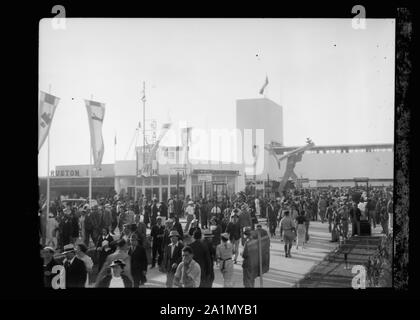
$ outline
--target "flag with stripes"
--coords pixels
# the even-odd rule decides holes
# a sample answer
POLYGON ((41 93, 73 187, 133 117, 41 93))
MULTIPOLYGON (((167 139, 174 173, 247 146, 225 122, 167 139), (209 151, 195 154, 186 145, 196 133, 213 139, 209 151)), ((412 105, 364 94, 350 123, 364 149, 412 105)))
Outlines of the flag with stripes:
POLYGON ((45 92, 40 91, 40 97, 38 111, 39 130, 38 135, 39 133, 38 146, 38 150, 40 150, 47 137, 48 136, 55 110, 59 102, 60 98, 54 96, 45 92))
POLYGON ((260 88, 259 94, 263 95, 264 91, 267 86, 269 82, 268 81, 268 76, 266 76, 265 82, 261 89, 260 88))
POLYGON ((90 131, 91 141, 91 145, 94 161, 95 167, 99 169, 102 162, 104 151, 104 144, 102 134, 102 128, 105 112, 105 104, 95 101, 89 100, 85 100, 88 116, 90 131))

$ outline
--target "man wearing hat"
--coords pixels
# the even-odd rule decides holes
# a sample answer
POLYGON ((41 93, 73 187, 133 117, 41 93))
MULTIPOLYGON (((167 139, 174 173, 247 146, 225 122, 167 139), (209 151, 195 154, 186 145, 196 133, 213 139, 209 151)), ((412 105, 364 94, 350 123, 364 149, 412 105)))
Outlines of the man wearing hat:
POLYGON ((59 263, 54 259, 54 255, 55 251, 52 247, 48 246, 47 246, 43 248, 42 255, 43 260, 44 280, 44 287, 51 288, 52 286, 52 280, 56 274, 52 274, 52 269, 55 265, 59 265, 59 263))
POLYGON ((172 230, 169 235, 171 243, 165 247, 164 253, 164 257, 162 265, 163 265, 163 270, 167 273, 166 287, 172 287, 176 270, 179 264, 182 260, 182 252, 183 244, 179 240, 180 235, 179 235, 178 231, 172 230))
POLYGON ((86 267, 84 262, 78 258, 76 256, 75 248, 73 244, 66 244, 64 248, 63 254, 65 255, 65 260, 64 258, 63 263, 65 270, 65 284, 66 288, 84 288, 87 278, 87 272, 86 267))
MULTIPOLYGON (((201 276, 200 287, 204 287, 208 286, 208 281, 211 277, 211 273, 213 268, 213 265, 211 261, 210 252, 209 248, 201 241, 202 234, 201 230, 196 230, 193 236, 194 240, 189 246, 190 246, 193 252, 193 258, 200 266, 201 272, 201 276)), ((213 275, 214 277, 214 272, 213 275)))
POLYGON ((130 248, 128 252, 131 258, 131 271, 134 281, 134 287, 137 288, 142 285, 147 281, 146 276, 148 263, 147 258, 146 251, 143 245, 142 240, 138 237, 136 233, 132 233, 130 240, 130 248))
POLYGON ((249 260, 249 254, 248 243, 251 239, 251 228, 252 227, 248 226, 243 229, 243 233, 245 237, 244 249, 243 250, 242 254, 243 262, 242 266, 243 270, 243 281, 244 287, 254 287, 255 283, 255 274, 252 269, 249 260))
POLYGON ((150 223, 152 229, 155 224, 156 226, 157 221, 158 213, 159 212, 158 203, 156 198, 154 198, 153 201, 153 203, 151 207, 151 214, 150 223))
POLYGON ((99 237, 97 242, 96 247, 97 252, 99 252, 98 265, 98 270, 102 270, 101 269, 106 260, 107 256, 113 252, 114 251, 112 247, 111 248, 111 244, 114 240, 113 237, 109 234, 109 230, 103 227, 101 236, 99 237))
POLYGON ((216 249, 217 245, 215 246, 213 241, 214 237, 213 231, 209 230, 203 230, 202 235, 203 233, 203 239, 201 240, 204 245, 208 250, 210 254, 210 257, 209 272, 206 278, 207 279, 204 279, 202 283, 202 287, 206 287, 211 288, 213 284, 215 278, 214 269, 213 267, 216 260, 216 249))
POLYGON ((98 284, 97 287, 106 288, 133 288, 133 283, 128 276, 123 273, 126 265, 125 262, 120 259, 116 259, 110 264, 111 274, 106 275, 98 284))
POLYGON ((229 233, 222 233, 221 236, 222 243, 217 246, 216 251, 216 256, 217 262, 220 268, 224 281, 224 287, 233 287, 232 281, 234 268, 232 260, 233 252, 233 248, 232 244, 228 241, 229 239, 229 233))
POLYGON ((102 217, 102 228, 105 228, 111 231, 112 223, 112 217, 111 206, 108 202, 107 204, 106 202, 102 217))
POLYGON ((157 261, 159 267, 161 265, 163 257, 162 245, 165 228, 162 224, 162 219, 160 216, 156 218, 156 222, 157 224, 152 227, 150 235, 151 235, 152 241, 152 264, 151 268, 155 267, 157 261))
POLYGON ((187 222, 184 231, 189 231, 190 225, 193 220, 195 220, 195 215, 194 202, 190 200, 186 209, 185 210, 187 217, 187 222))
POLYGON ((238 209, 234 209, 231 215, 231 219, 226 228, 226 231, 229 235, 229 239, 231 243, 233 246, 234 259, 234 263, 236 264, 239 253, 239 244, 241 237, 241 230, 238 217, 237 215, 238 209))

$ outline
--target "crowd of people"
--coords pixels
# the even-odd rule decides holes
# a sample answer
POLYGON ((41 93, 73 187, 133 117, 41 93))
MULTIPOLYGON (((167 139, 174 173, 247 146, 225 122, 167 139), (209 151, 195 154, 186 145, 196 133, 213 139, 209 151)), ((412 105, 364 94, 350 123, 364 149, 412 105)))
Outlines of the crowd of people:
POLYGON ((212 287, 215 277, 215 267, 222 274, 225 288, 233 286, 233 269, 241 254, 245 287, 252 287, 254 278, 247 276, 247 243, 261 227, 258 218, 266 221, 270 238, 277 238, 277 232, 284 243, 285 257, 291 257, 291 248, 296 242, 296 249, 302 248, 310 240, 309 231, 311 220, 328 223, 332 241, 348 238, 351 224, 351 235, 360 235, 360 221, 366 220, 374 226, 381 224, 383 233, 388 234, 392 211, 392 188, 335 188, 288 190, 276 199, 243 195, 240 202, 237 197, 225 198, 221 201, 202 199, 194 201, 188 196, 184 199, 173 195, 166 201, 142 197, 137 201, 116 196, 110 196, 97 199, 97 204, 91 206, 87 203, 55 200, 51 203, 49 215, 45 220, 42 252, 45 286, 51 287, 53 265, 61 264, 65 267, 66 287, 140 287, 146 283, 148 270, 155 268, 166 274, 166 287, 212 287), (62 262, 58 261, 60 256, 66 257, 62 262), (186 222, 183 228, 180 219, 186 222), (93 275, 95 269, 96 279, 93 275))

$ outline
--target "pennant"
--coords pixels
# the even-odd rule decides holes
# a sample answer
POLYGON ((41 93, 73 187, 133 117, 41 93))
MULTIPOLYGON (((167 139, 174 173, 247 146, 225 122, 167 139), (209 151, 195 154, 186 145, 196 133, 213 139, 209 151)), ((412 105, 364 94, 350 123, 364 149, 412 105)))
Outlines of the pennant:
POLYGON ((158 175, 159 169, 159 164, 157 160, 157 151, 159 147, 160 142, 166 134, 171 127, 172 123, 165 123, 163 125, 158 138, 151 148, 147 148, 144 156, 145 160, 143 163, 143 154, 141 148, 138 148, 137 157, 137 171, 142 173, 140 174, 144 176, 149 176, 153 175, 154 176, 158 175))
POLYGON ((38 116, 39 128, 38 135, 39 133, 38 151, 40 150, 47 137, 48 136, 55 110, 59 102, 60 98, 54 96, 50 94, 40 91, 40 98, 38 110, 38 116))
POLYGON ((104 151, 104 144, 102 134, 102 128, 105 112, 105 105, 106 104, 90 100, 85 100, 88 116, 90 129, 91 141, 91 145, 93 154, 94 162, 95 167, 99 169, 102 162, 104 151))
POLYGON ((267 86, 269 82, 268 81, 268 76, 266 76, 265 82, 262 88, 260 89, 259 94, 263 95, 264 91, 267 86))

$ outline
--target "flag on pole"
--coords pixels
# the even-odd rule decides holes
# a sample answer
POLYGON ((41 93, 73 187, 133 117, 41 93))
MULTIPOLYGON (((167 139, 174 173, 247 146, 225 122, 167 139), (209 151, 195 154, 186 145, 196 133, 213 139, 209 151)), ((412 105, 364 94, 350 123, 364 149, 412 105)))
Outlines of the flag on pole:
POLYGON ((117 145, 117 138, 115 133, 114 144, 115 145, 117 145))
POLYGON ((264 91, 267 86, 269 82, 268 81, 268 76, 266 76, 265 82, 262 88, 260 89, 259 94, 263 95, 264 91))
POLYGON ((97 169, 99 169, 102 162, 104 151, 104 144, 102 134, 102 126, 104 118, 105 112, 105 105, 106 104, 90 100, 85 100, 88 116, 90 129, 91 141, 91 145, 93 154, 94 164, 97 169))
POLYGON ((38 134, 39 134, 38 150, 40 150, 47 137, 48 136, 55 110, 59 102, 60 98, 54 96, 45 92, 40 91, 40 98, 38 110, 39 128, 38 134))
POLYGON ((189 143, 191 139, 191 133, 192 127, 182 128, 182 145, 184 152, 184 161, 183 161, 186 165, 189 161, 188 156, 188 151, 189 143))

